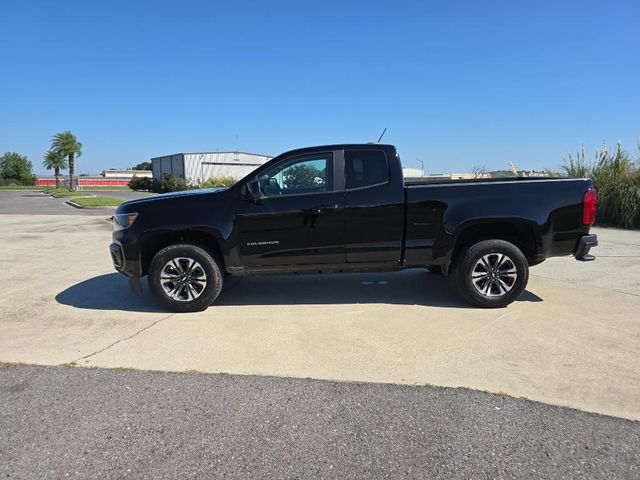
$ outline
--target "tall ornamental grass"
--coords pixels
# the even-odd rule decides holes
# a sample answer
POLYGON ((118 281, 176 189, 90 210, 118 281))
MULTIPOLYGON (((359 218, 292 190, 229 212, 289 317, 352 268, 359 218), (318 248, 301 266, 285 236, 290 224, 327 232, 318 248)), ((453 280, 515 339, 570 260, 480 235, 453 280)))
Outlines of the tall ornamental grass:
POLYGON ((633 160, 629 153, 622 149, 620 142, 618 142, 612 153, 605 144, 602 148, 597 150, 593 160, 587 160, 584 147, 574 155, 569 153, 562 168, 566 176, 573 178, 592 178, 598 197, 597 225, 640 229, 640 158, 633 160))

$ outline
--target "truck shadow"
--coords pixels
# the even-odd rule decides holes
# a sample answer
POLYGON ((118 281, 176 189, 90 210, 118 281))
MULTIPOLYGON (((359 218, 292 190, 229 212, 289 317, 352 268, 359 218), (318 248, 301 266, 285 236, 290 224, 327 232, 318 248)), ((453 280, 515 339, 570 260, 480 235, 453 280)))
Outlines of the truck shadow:
POLYGON ((58 303, 84 309, 101 310, 116 310, 132 312, 163 312, 162 307, 157 303, 148 289, 144 289, 142 294, 138 295, 132 292, 125 277, 117 273, 110 273, 91 278, 71 286, 58 294, 55 299, 58 303))
MULTIPOLYGON (((416 305, 464 309, 473 308, 459 298, 450 279, 435 275, 423 270, 410 270, 394 273, 374 273, 268 276, 227 277, 225 287, 214 305, 229 306, 330 304, 357 304, 378 303, 416 305)), ((59 303, 79 308, 99 310, 119 310, 135 312, 160 312, 164 311, 155 301, 145 282, 142 294, 137 295, 130 291, 127 280, 121 274, 111 273, 89 279, 68 288, 55 297, 59 303)), ((541 302, 541 298, 526 290, 517 301, 541 302)))

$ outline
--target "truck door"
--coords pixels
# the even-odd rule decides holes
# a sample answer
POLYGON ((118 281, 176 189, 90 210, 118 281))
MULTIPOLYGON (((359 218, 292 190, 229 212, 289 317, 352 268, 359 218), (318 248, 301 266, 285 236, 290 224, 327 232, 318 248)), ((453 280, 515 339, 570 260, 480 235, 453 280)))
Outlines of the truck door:
POLYGON ((346 257, 348 263, 396 263, 401 259, 402 236, 404 216, 404 191, 402 178, 393 178, 393 172, 400 169, 391 169, 389 161, 400 161, 394 158, 389 159, 383 149, 366 148, 368 149, 345 149, 344 154, 345 182, 346 191, 345 196, 345 235, 346 257))
POLYGON ((263 268, 268 269, 300 265, 344 264, 345 260, 344 237, 345 222, 344 215, 344 180, 342 171, 336 168, 337 157, 341 160, 341 152, 326 151, 299 155, 284 159, 258 175, 263 199, 257 203, 239 199, 236 217, 236 228, 239 252, 245 266, 257 269, 263 268))

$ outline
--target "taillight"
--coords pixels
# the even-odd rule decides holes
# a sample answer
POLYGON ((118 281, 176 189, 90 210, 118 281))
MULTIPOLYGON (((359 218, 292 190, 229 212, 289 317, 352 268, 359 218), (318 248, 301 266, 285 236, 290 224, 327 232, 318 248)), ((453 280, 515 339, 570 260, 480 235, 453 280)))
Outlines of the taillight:
POLYGON ((583 194, 583 210, 582 223, 585 225, 593 225, 595 221, 596 217, 597 203, 597 194, 594 188, 590 188, 583 194))

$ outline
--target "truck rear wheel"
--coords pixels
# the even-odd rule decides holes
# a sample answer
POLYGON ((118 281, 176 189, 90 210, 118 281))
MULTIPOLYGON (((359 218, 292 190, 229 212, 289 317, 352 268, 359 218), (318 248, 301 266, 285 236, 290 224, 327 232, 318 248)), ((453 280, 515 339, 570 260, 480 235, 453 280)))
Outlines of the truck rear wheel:
POLYGON ((486 240, 475 244, 466 249, 455 263, 454 276, 456 285, 461 295, 468 302, 479 307, 494 308, 505 307, 517 299, 527 286, 529 273, 528 262, 519 248, 512 243, 502 240, 486 240))
POLYGON ((192 312, 204 310, 215 301, 222 289, 223 281, 220 266, 214 257, 206 250, 196 245, 183 243, 171 245, 161 250, 154 256, 149 269, 148 278, 149 286, 161 303, 171 310, 177 312, 192 312))

